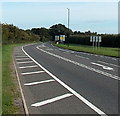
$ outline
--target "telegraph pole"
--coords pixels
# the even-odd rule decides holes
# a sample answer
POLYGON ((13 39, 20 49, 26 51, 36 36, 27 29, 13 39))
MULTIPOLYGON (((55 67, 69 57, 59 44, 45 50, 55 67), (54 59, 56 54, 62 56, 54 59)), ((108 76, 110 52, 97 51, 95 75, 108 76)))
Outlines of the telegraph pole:
POLYGON ((68 41, 68 47, 69 45, 69 38, 70 34, 69 29, 69 25, 70 19, 69 21, 70 17, 70 10, 71 9, 67 8, 68 12, 67 16, 68 14, 68 37, 67 35, 68 41))

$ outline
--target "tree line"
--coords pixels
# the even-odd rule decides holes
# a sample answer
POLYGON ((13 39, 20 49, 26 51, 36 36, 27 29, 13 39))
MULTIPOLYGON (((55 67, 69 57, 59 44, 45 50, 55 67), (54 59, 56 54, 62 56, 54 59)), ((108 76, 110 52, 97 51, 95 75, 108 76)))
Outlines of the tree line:
POLYGON ((56 24, 52 26, 48 29, 43 27, 39 28, 35 28, 24 30, 17 27, 11 24, 2 24, 2 38, 3 44, 12 43, 24 42, 37 41, 43 41, 41 42, 50 41, 54 41, 55 37, 55 35, 64 35, 66 36, 66 40, 65 43, 69 42, 69 43, 85 45, 92 45, 92 43, 90 41, 90 36, 93 35, 98 35, 102 36, 102 39, 101 46, 106 47, 119 47, 120 38, 120 34, 97 34, 97 32, 91 32, 90 30, 85 32, 76 31, 72 31, 72 30, 67 28, 65 25, 61 24, 56 24))
POLYGON ((30 32, 28 32, 24 30, 20 29, 17 27, 11 24, 4 24, 0 25, 2 26, 2 43, 5 44, 15 43, 28 42, 39 41, 40 39, 41 38, 37 35, 30 32))

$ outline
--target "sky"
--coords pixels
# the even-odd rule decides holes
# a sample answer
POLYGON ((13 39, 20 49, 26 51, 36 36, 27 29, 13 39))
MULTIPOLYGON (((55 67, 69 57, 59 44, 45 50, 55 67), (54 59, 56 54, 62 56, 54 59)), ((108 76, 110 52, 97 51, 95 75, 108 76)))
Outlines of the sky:
POLYGON ((83 0, 75 0, 75 2, 71 0, 64 2, 63 1, 63 0, 55 2, 54 1, 56 0, 52 0, 52 2, 49 2, 46 0, 39 2, 36 0, 36 2, 31 1, 21 2, 14 2, 14 0, 12 2, 8 0, 5 1, 0 3, 0 18, 3 24, 4 23, 13 24, 18 27, 24 29, 38 28, 41 27, 50 28, 52 25, 61 23, 67 26, 67 8, 71 9, 70 10, 70 28, 74 31, 80 31, 84 32, 89 30, 93 32, 104 33, 117 34, 118 32, 118 2, 115 0, 104 2, 95 1, 95 0, 88 2, 88 0, 85 0, 83 3, 83 0))

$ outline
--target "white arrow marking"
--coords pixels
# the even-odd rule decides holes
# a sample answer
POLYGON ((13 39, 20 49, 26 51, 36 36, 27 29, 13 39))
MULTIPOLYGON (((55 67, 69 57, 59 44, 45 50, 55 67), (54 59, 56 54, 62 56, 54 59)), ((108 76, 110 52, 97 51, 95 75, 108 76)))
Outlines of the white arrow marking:
POLYGON ((113 68, 106 66, 104 66, 104 65, 92 62, 90 63, 98 66, 100 66, 104 69, 109 70, 113 70, 113 68))

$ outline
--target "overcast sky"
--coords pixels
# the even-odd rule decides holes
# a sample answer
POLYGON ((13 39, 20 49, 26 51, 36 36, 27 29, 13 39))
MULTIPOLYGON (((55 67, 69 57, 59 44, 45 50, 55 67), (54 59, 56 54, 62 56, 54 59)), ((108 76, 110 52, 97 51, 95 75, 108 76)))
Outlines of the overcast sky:
POLYGON ((78 0, 81 1, 75 0, 76 2, 71 1, 73 0, 69 0, 69 2, 60 2, 59 0, 56 2, 47 2, 49 0, 43 0, 46 2, 29 2, 31 1, 27 2, 6 2, 5 1, 0 3, 2 4, 2 8, 1 6, 2 13, 2 22, 5 23, 13 24, 23 29, 30 29, 34 27, 44 27, 48 28, 53 25, 56 24, 61 23, 67 26, 67 9, 65 8, 69 8, 70 10, 70 28, 75 31, 76 30, 83 31, 87 31, 89 30, 100 33, 118 33, 118 5, 117 0, 106 0, 110 2, 97 2, 100 0, 96 0, 94 3, 95 0, 92 0, 92 2, 87 2, 89 1, 87 0, 84 1, 86 2, 81 2, 82 0, 78 0))

